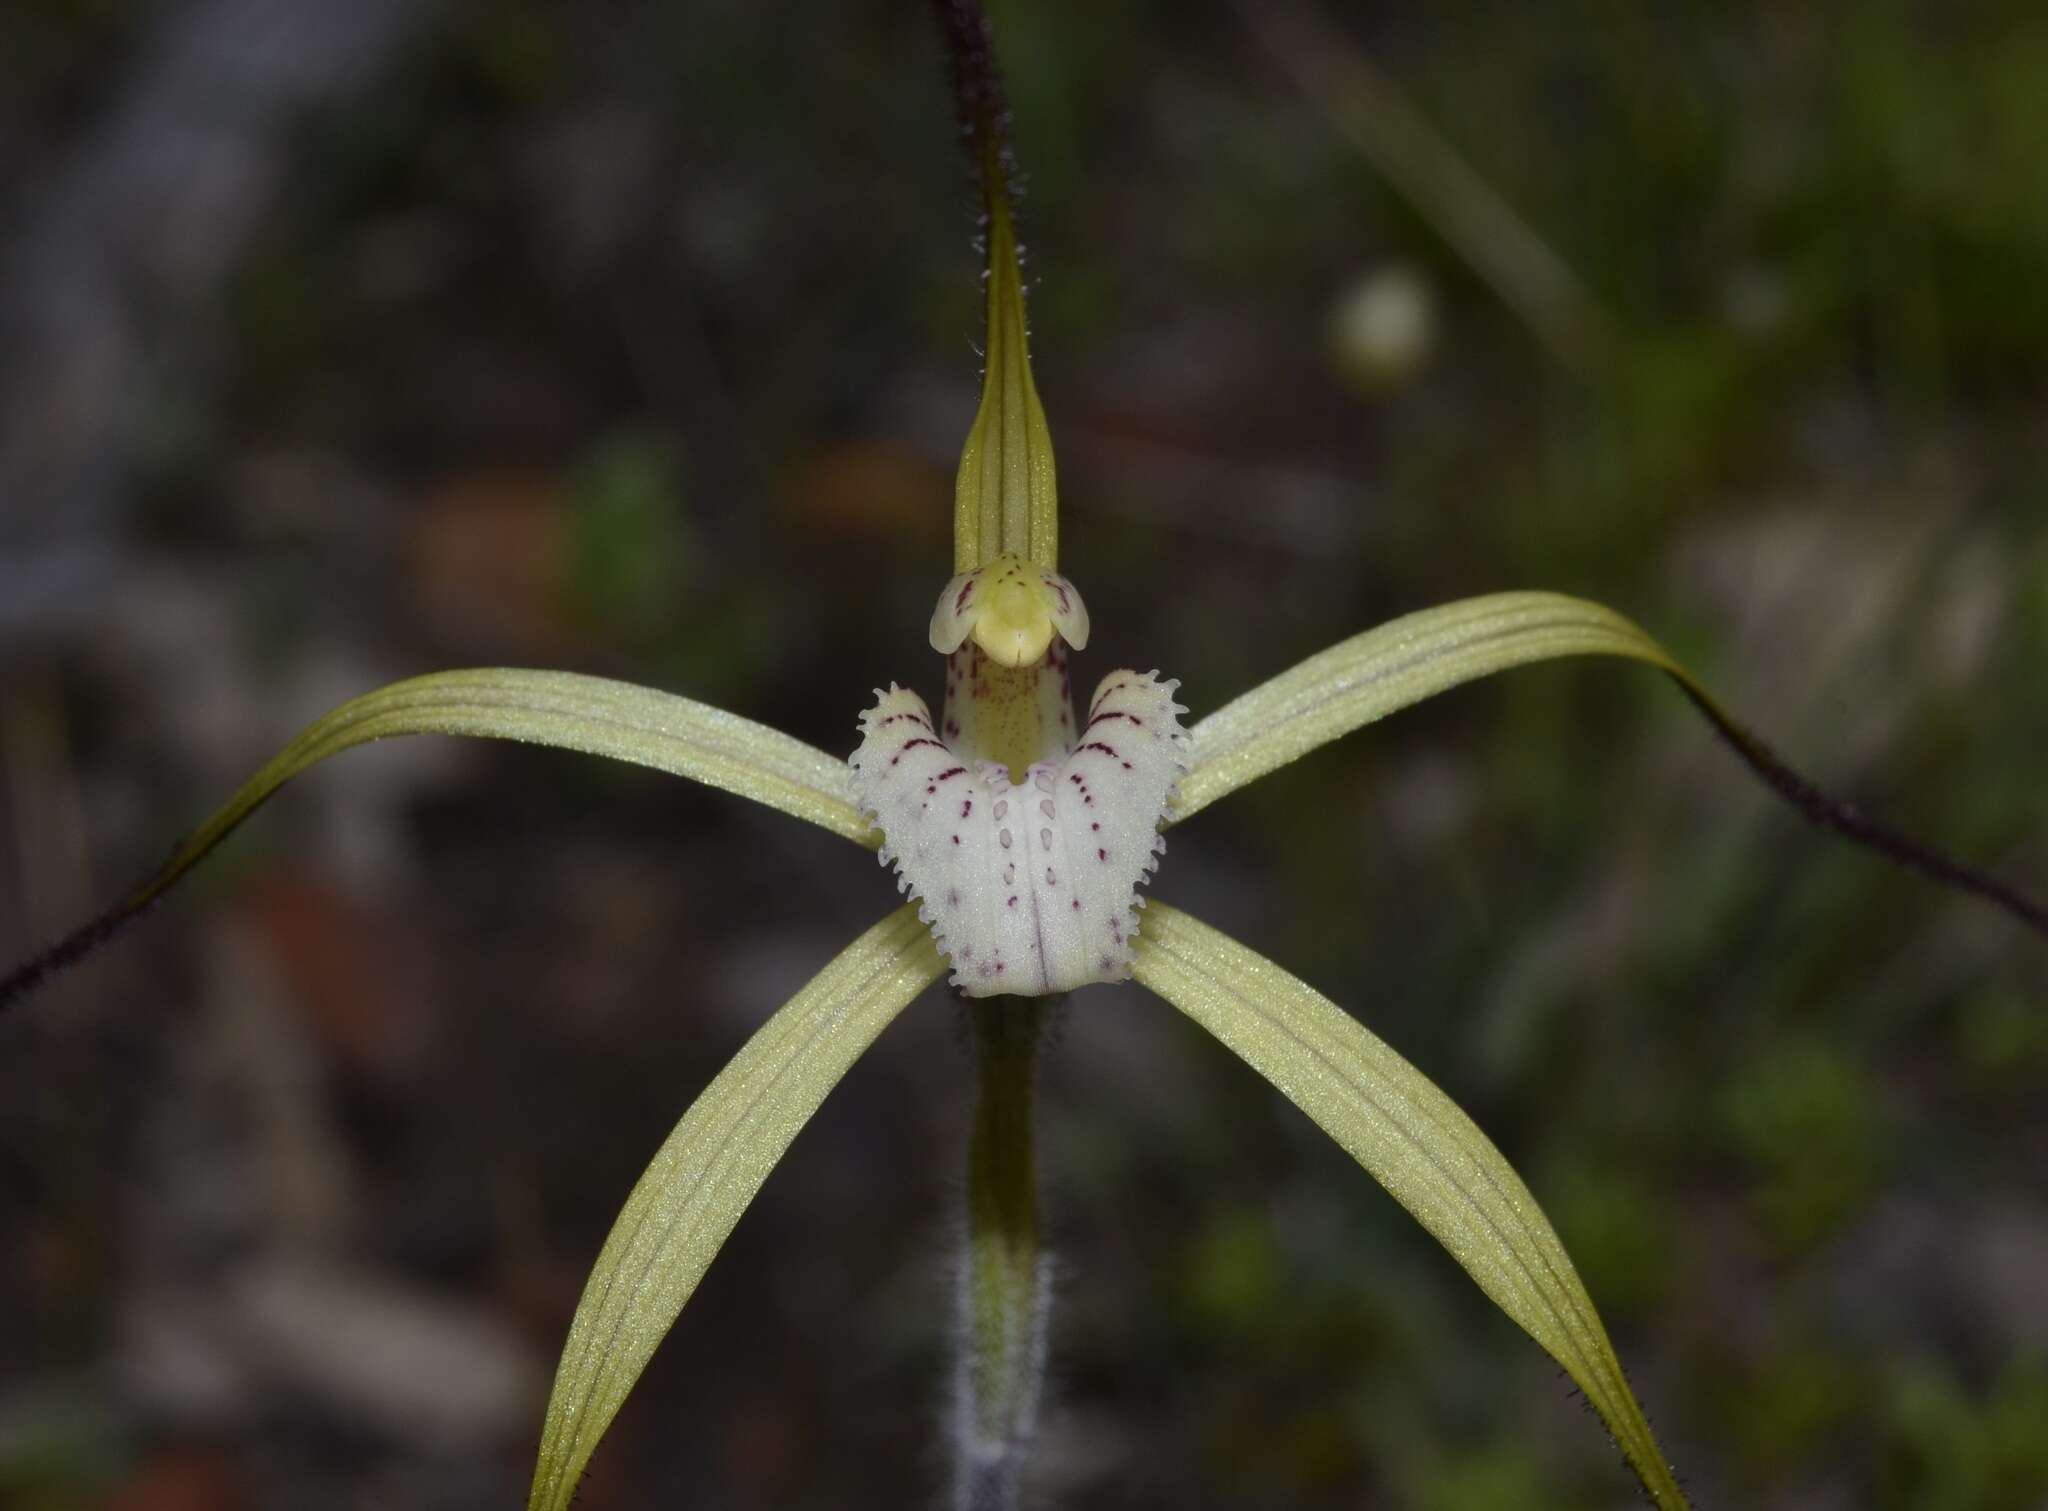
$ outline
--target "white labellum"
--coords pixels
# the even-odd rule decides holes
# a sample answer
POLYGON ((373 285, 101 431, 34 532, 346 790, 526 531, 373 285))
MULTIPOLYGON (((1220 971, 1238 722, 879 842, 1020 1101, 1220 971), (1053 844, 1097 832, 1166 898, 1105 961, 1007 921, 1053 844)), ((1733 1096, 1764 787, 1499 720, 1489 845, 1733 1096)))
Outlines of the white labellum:
POLYGON ((1049 994, 1128 977, 1138 887, 1154 869, 1165 842, 1156 832, 1185 761, 1173 681, 1120 670, 1102 679, 1072 753, 1030 767, 1022 784, 1011 784, 1006 767, 958 759, 936 733, 926 704, 917 694, 893 686, 862 719, 863 742, 852 758, 856 797, 886 835, 881 860, 896 865, 900 885, 922 901, 921 915, 956 968, 952 983, 969 996, 1049 994))

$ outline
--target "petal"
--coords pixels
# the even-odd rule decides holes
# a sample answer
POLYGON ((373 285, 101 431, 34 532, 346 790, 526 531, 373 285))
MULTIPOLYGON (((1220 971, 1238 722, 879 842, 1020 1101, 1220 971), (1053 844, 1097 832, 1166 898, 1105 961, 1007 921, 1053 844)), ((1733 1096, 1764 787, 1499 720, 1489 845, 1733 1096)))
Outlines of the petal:
POLYGON ((0 980, 0 1007, 32 989, 45 975, 79 959, 157 899, 288 781, 318 762, 356 745, 393 736, 429 734, 491 738, 554 746, 660 769, 762 802, 865 845, 879 840, 853 801, 843 762, 778 731, 702 703, 634 684, 561 672, 496 668, 437 673, 400 682, 353 699, 308 726, 184 841, 154 874, 106 914, 0 980))
POLYGON ((1669 676, 1761 781, 1810 821, 1941 883, 1983 898, 2041 934, 2048 935, 2048 905, 2008 882, 1889 826, 1825 791, 1787 765, 1762 739, 1735 719, 1668 651, 1625 617, 1596 603, 1548 592, 1516 592, 1463 600, 1400 617, 1313 656, 1199 721, 1190 732, 1188 765, 1169 822, 1178 822, 1249 782, 1391 712, 1493 672, 1559 657, 1600 654, 1642 661, 1669 676))
POLYGON ((1189 769, 1178 793, 1173 821, 1178 822, 1249 782, 1381 717, 1453 687, 1507 668, 1564 656, 1615 655, 1647 662, 1691 684, 1683 671, 1654 640, 1622 615, 1590 602, 1548 592, 1515 592, 1458 601, 1397 618, 1314 655, 1199 721, 1189 733, 1189 769))
POLYGON ((1184 913, 1158 903, 1148 909, 1135 960, 1136 979, 1206 1028, 1319 1124, 1437 1239, 1489 1297, 1561 1365, 1599 1413, 1656 1506, 1681 1509, 1687 1503, 1625 1378, 1594 1306, 1553 1229, 1511 1166, 1467 1115, 1430 1080, 1335 1004, 1266 959, 1184 913))
POLYGON ((1183 740, 1172 681, 1123 670, 1102 680, 1075 749, 1062 760, 1037 763, 1017 785, 999 764, 964 762, 936 735, 926 703, 914 693, 893 686, 863 718, 863 743, 852 759, 856 797, 884 831, 883 862, 895 864, 901 885, 922 901, 921 914, 955 967, 954 985, 970 996, 1050 994, 1128 975, 1138 887, 1152 872, 1164 843, 1156 832, 1181 769, 1183 740))
POLYGON ((568 1335, 552 1390, 529 1500, 530 1511, 559 1511, 570 1504, 589 1458, 655 1350, 758 1189, 802 1127, 866 1047, 945 968, 907 905, 893 912, 855 941, 759 1029, 689 1108, 630 1193, 589 1277, 568 1335))

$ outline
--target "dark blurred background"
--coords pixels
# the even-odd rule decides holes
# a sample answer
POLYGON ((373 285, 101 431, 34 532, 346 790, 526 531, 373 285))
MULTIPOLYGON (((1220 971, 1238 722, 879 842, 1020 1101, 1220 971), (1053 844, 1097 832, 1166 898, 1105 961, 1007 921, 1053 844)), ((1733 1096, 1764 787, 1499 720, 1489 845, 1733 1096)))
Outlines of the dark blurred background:
MULTIPOLYGON (((312 715, 388 679, 457 664, 519 663, 628 677, 713 701, 843 753, 875 684, 939 685, 923 624, 949 566, 950 475, 975 397, 979 311, 970 199, 926 7, 654 0, 6 0, 0 7, 0 956, 17 957, 113 897, 312 715)), ((1445 598, 1536 585, 1598 597, 1642 620, 1805 771, 2040 891, 2048 880, 2048 17, 2035 2, 1341 7, 1314 24, 1255 5, 1020 1, 996 8, 1025 168, 1038 373, 1061 455, 1064 556, 1098 627, 1081 671, 1159 665, 1199 715, 1332 640, 1445 598)), ((0 1023, 0 1501, 12 1510, 519 1505, 565 1321, 617 1205, 667 1129, 751 1029, 893 897, 873 858, 774 813, 644 772, 509 746, 402 740, 304 778, 123 942, 0 1023)), ((1305 975, 1446 1086, 1524 1171, 1575 1255, 1670 1451, 1704 1506, 1962 1508, 2048 1505, 2048 951, 2006 920, 1819 836, 1761 793, 1659 678, 1606 661, 1524 670, 1401 715, 1258 785, 1177 832, 1156 889, 1305 975)), ((1338 1150, 1217 1045, 1135 990, 1072 999, 1044 1069, 1044 1166, 1061 1269, 1040 1503, 1068 1507, 1622 1507, 1630 1481, 1550 1364, 1338 1150)), ((744 1220, 601 1451, 583 1505, 793 1508, 932 1504, 970 1063, 954 1008, 932 992, 856 1067, 744 1220)))

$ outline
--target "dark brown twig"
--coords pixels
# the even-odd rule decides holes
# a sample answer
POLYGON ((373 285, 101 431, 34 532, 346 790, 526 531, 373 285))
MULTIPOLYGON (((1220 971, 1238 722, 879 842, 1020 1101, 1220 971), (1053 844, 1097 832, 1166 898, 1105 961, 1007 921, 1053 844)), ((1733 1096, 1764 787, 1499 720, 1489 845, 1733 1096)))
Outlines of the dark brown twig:
POLYGON ((956 108, 963 137, 988 217, 1015 220, 1015 162, 1008 143, 1008 114, 995 61, 989 22, 978 0, 934 0, 934 12, 948 51, 956 108))
POLYGON ((167 888, 159 883, 160 874, 128 894, 123 900, 0 977, 0 1015, 39 989, 52 977, 72 967, 106 944, 149 909, 167 888))
POLYGON ((1983 898, 2042 935, 2048 936, 2048 907, 2008 883, 1866 815, 1857 806, 1827 792, 1792 769, 1756 735, 1733 720, 1682 677, 1673 679, 1748 767, 1770 789, 1812 823, 1940 883, 1983 898))

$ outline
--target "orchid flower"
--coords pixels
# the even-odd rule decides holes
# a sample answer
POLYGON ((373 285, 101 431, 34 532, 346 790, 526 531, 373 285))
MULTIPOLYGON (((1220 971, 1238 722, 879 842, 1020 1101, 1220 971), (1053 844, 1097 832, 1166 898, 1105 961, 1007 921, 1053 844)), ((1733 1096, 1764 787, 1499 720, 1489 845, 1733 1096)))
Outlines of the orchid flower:
POLYGON ((548 745, 652 767, 763 803, 876 852, 910 899, 881 916, 766 1022, 690 1107, 631 1192, 592 1270, 568 1334, 542 1430, 529 1511, 565 1508, 598 1442, 748 1204, 812 1114, 878 1034, 943 974, 975 1016, 984 1095, 972 1138, 957 1431, 961 1503, 992 1483, 1008 1505, 1036 1405, 1046 1308, 1029 1140, 1033 1020, 986 1009, 979 999, 1046 999, 1100 983, 1135 980, 1206 1028, 1332 1136, 1570 1376, 1602 1419, 1654 1505, 1686 1505, 1587 1291, 1535 1198, 1482 1130, 1421 1072, 1314 987, 1188 914, 1144 895, 1175 825, 1308 752, 1433 695, 1508 668, 1566 656, 1612 656, 1643 663, 1669 676, 1764 780, 1812 819, 1989 900, 2048 933, 2048 912, 2010 888, 1875 824, 1792 774, 1642 629, 1609 608, 1550 592, 1509 592, 1423 609, 1342 641, 1185 726, 1176 682, 1153 671, 1110 670, 1078 704, 1070 677, 1092 622, 1078 584, 1060 572, 1054 450, 1031 370, 1002 111, 984 21, 968 0, 939 0, 986 213, 987 329, 983 391, 956 477, 953 575, 938 592, 926 639, 940 661, 906 661, 909 683, 944 686, 938 712, 910 685, 876 691, 848 761, 735 714, 664 691, 560 671, 484 669, 424 675, 360 696, 307 727, 109 914, 0 981, 0 1005, 18 998, 146 908, 295 775, 353 746, 398 735, 460 735, 548 745))

